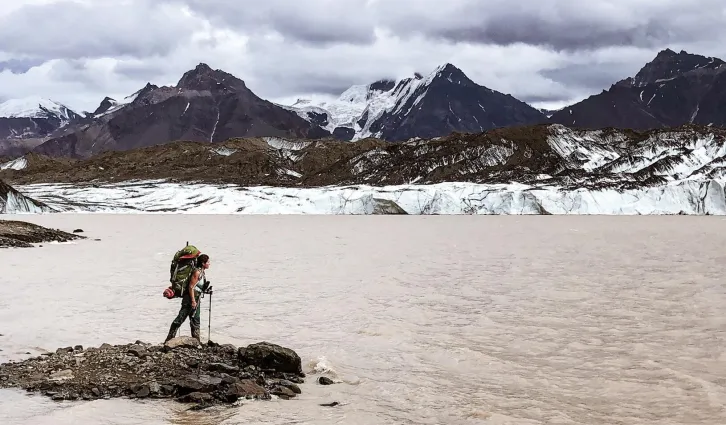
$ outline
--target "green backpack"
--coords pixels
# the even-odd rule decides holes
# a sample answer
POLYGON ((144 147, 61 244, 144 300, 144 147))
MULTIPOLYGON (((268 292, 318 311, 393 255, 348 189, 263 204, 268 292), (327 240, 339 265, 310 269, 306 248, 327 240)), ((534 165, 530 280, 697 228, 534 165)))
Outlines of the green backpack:
POLYGON ((196 258, 201 255, 201 251, 193 245, 188 245, 175 253, 170 265, 170 280, 171 286, 164 292, 164 296, 170 299, 182 297, 188 288, 188 284, 193 272, 196 268, 196 258), (171 293, 167 290, 171 288, 171 293))

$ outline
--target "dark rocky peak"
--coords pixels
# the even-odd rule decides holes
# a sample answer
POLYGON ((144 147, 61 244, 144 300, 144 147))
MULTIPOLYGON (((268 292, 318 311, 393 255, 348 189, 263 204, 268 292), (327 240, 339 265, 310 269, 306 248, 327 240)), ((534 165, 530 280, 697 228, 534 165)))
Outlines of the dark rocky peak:
POLYGON ((148 93, 154 90, 159 88, 160 87, 156 85, 149 82, 147 82, 147 84, 135 94, 141 95, 144 94, 148 93))
POLYGON ((416 80, 420 80, 423 79, 423 75, 421 73, 417 72, 414 73, 414 77, 416 80))
POLYGON ((449 63, 446 63, 438 68, 431 84, 434 84, 438 82, 442 82, 446 84, 468 85, 472 85, 474 84, 465 74, 461 69, 449 63))
POLYGON ((152 97, 154 93, 160 87, 149 82, 148 82, 145 86, 136 92, 132 94, 129 98, 133 98, 132 105, 149 104, 152 97))
POLYGON ((678 54, 670 49, 666 49, 659 52, 653 60, 645 65, 635 76, 632 81, 632 85, 639 87, 655 83, 665 82, 694 71, 707 72, 719 69, 724 63, 721 59, 694 54, 691 54, 682 50, 678 54))
POLYGON ((147 84, 142 88, 128 97, 134 97, 134 100, 137 100, 142 97, 146 96, 155 90, 159 88, 158 86, 147 82, 147 84))
POLYGON ((381 79, 369 85, 369 91, 373 92, 374 91, 386 92, 392 90, 396 84, 394 80, 388 79, 381 79))
POLYGON ((666 49, 659 51, 657 55, 656 54, 656 59, 665 60, 678 56, 678 53, 669 48, 666 48, 666 49))
POLYGON ((200 63, 195 68, 184 73, 176 85, 176 87, 182 89, 204 91, 202 90, 217 91, 224 91, 233 92, 246 89, 245 83, 241 80, 233 75, 218 69, 214 70, 205 63, 200 63))
POLYGON ((100 104, 92 114, 93 115, 95 115, 100 114, 105 112, 113 106, 117 104, 116 100, 107 96, 102 100, 100 104))

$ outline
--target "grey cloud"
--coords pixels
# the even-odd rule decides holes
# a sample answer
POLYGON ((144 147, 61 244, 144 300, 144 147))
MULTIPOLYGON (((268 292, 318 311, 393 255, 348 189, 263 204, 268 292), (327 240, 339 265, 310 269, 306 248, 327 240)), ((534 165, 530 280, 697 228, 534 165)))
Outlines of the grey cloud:
POLYGON ((369 44, 375 40, 375 22, 367 0, 308 0, 304 1, 274 0, 259 1, 255 0, 164 0, 171 4, 184 4, 194 12, 210 20, 214 23, 252 35, 259 35, 260 31, 274 31, 293 41, 308 44, 322 45, 342 43, 359 44, 369 44))
POLYGON ((264 97, 281 97, 293 94, 317 93, 338 96, 352 85, 361 83, 356 78, 344 72, 338 73, 332 73, 323 69, 311 69, 305 72, 297 74, 292 78, 288 72, 278 67, 266 65, 261 65, 255 72, 253 77, 246 79, 249 88, 264 97))
POLYGON ((539 95, 532 95, 517 97, 520 100, 531 105, 538 103, 555 102, 569 101, 572 97, 568 93, 562 92, 560 93, 555 93, 539 95))
POLYGON ((340 43, 367 44, 374 42, 377 28, 402 37, 420 36, 450 42, 463 42, 506 46, 519 43, 567 51, 595 49, 608 46, 635 46, 647 48, 659 48, 670 43, 695 41, 703 37, 703 27, 716 32, 722 31, 726 8, 722 0, 695 0, 689 3, 678 0, 527 0, 516 2, 509 0, 394 0, 308 0, 304 2, 292 2, 285 0, 268 0, 260 3, 249 0, 164 0, 171 3, 184 4, 196 13, 224 26, 252 35, 261 30, 274 31, 293 41, 325 45, 340 43))
POLYGON ((150 61, 146 61, 144 62, 138 62, 134 63, 120 62, 114 65, 114 72, 130 79, 135 79, 141 81, 150 81, 154 79, 164 72, 163 68, 160 64, 150 61))
POLYGON ((544 77, 569 86, 597 90, 609 87, 614 83, 629 76, 634 75, 644 64, 631 65, 620 63, 590 63, 586 64, 574 64, 568 65, 555 69, 545 69, 538 73, 544 77))
POLYGON ((0 73, 6 70, 16 74, 25 73, 30 69, 43 63, 43 60, 33 59, 19 59, 11 58, 7 60, 0 61, 0 73))
POLYGON ((589 49, 617 45, 634 45, 650 47, 658 46, 669 37, 669 29, 663 24, 655 22, 649 22, 641 26, 621 30, 613 28, 601 27, 585 22, 570 22, 563 25, 567 27, 564 31, 562 25, 555 22, 541 21, 538 17, 530 16, 509 16, 498 21, 488 22, 482 27, 475 26, 460 28, 436 28, 428 34, 450 41, 459 41, 505 45, 521 43, 551 47, 558 50, 568 50, 589 49))
POLYGON ((724 3, 720 0, 699 0, 688 2, 669 0, 615 0, 607 2, 595 0, 585 2, 580 0, 545 0, 518 2, 507 0, 459 0, 446 3, 430 0, 399 0, 395 2, 379 2, 377 10, 379 21, 399 35, 421 35, 453 42, 466 42, 503 45, 521 43, 568 51, 626 45, 653 48, 677 41, 682 42, 703 38, 703 27, 711 28, 715 31, 722 27, 724 16, 724 3))
POLYGON ((718 32, 724 33, 723 0, 695 0, 690 3, 672 0, 618 0, 602 1, 548 0, 515 2, 510 0, 317 0, 297 1, 273 0, 257 3, 247 0, 95 0, 78 3, 35 4, 0 13, 0 86, 4 95, 45 94, 73 100, 92 110, 104 96, 128 95, 147 84, 174 84, 183 73, 201 61, 245 79, 251 89, 264 98, 305 96, 314 93, 339 94, 353 84, 366 84, 385 77, 403 77, 417 71, 427 74, 446 61, 459 67, 476 82, 531 103, 558 102, 594 94, 618 80, 634 73, 664 47, 726 58, 718 32), (50 59, 64 59, 47 63, 24 74, 13 74, 50 59))
POLYGON ((89 67, 87 62, 81 59, 73 59, 56 62, 49 70, 47 75, 54 81, 64 83, 82 83, 85 89, 95 91, 105 87, 102 77, 93 69, 89 67))
POLYGON ((185 43, 191 36, 192 18, 184 17, 180 10, 161 6, 148 0, 135 0, 123 2, 103 1, 89 4, 65 1, 55 3, 26 5, 0 17, 0 51, 31 56, 41 59, 67 58, 71 59, 120 56, 139 57, 167 54, 177 46, 185 43))

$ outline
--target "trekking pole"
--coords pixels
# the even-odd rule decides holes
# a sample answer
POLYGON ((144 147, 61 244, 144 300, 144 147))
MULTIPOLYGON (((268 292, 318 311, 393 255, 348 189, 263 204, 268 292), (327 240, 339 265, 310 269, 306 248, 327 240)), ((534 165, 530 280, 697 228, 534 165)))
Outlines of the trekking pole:
POLYGON ((209 309, 208 328, 208 343, 211 342, 211 322, 212 302, 212 296, 213 292, 211 290, 209 293, 210 297, 209 302, 209 309))

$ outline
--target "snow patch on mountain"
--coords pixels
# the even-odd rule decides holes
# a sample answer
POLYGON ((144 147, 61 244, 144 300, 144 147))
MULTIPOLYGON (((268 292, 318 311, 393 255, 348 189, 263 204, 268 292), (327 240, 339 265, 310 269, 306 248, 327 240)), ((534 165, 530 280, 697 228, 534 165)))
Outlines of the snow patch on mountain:
POLYGON ((28 164, 26 157, 20 157, 10 161, 0 164, 0 170, 22 170, 26 168, 28 164))
POLYGON ((32 96, 23 98, 11 99, 4 102, 0 103, 0 118, 28 118, 51 119, 58 119, 61 123, 60 128, 66 125, 75 117, 79 115, 63 104, 45 98, 32 96))
POLYGON ((366 85, 354 85, 342 93, 337 99, 330 101, 323 101, 307 99, 300 99, 292 105, 278 105, 297 113, 301 117, 307 120, 312 120, 310 114, 326 114, 328 118, 327 125, 321 126, 332 133, 337 127, 352 128, 356 134, 352 137, 353 141, 372 136, 379 137, 370 131, 370 126, 386 113, 400 113, 412 97, 416 96, 413 102, 403 114, 407 113, 423 99, 431 82, 438 76, 448 78, 450 82, 455 83, 450 76, 442 75, 449 64, 445 64, 438 67, 426 77, 417 74, 413 77, 400 78, 395 80, 382 80, 366 85))
POLYGON ((108 98, 108 100, 111 104, 111 106, 103 112, 94 115, 94 118, 98 118, 110 114, 119 110, 132 103, 139 95, 143 89, 143 88, 130 95, 126 96, 120 101, 112 98, 108 98))

